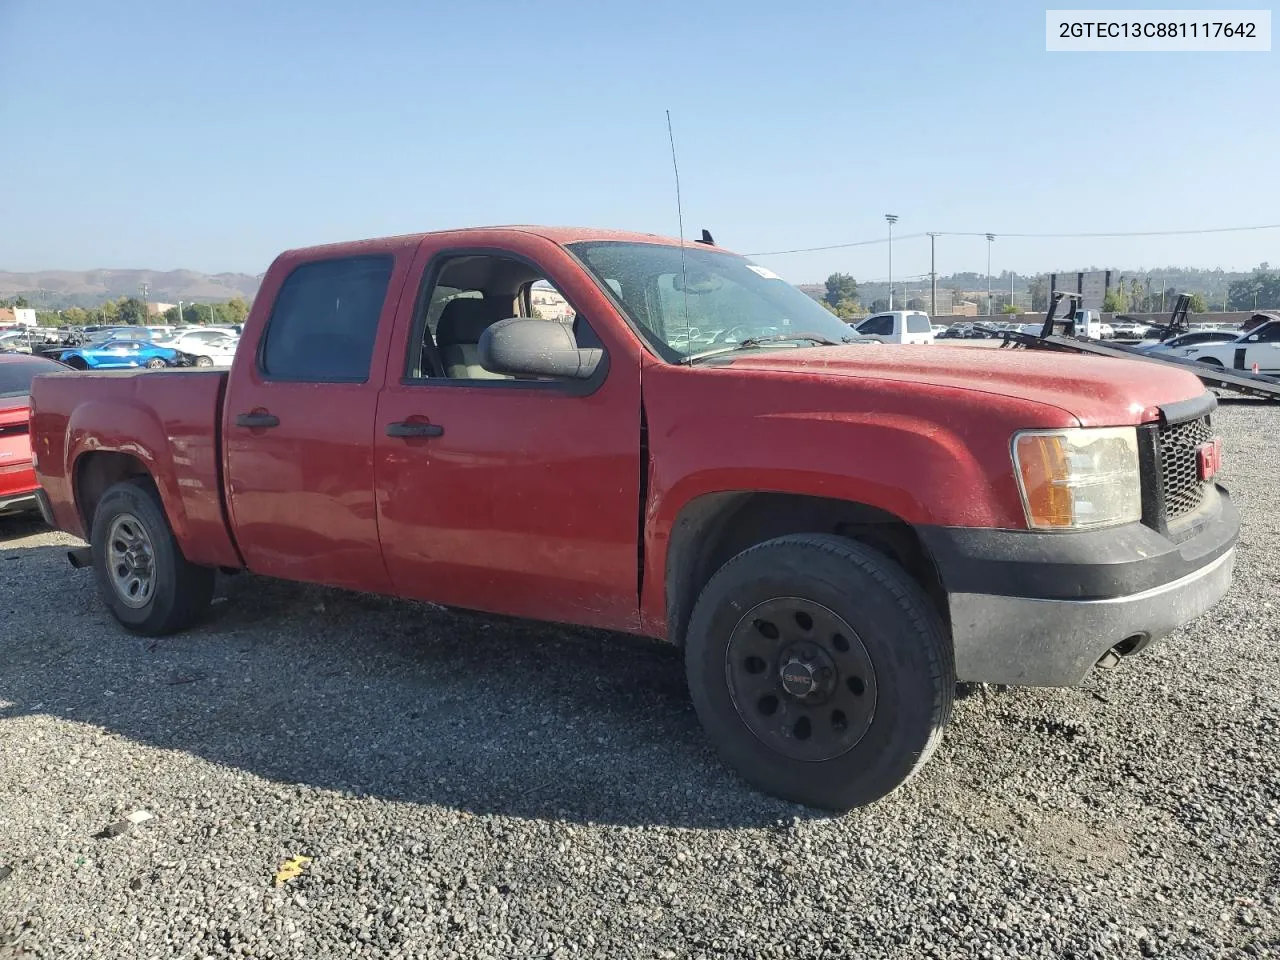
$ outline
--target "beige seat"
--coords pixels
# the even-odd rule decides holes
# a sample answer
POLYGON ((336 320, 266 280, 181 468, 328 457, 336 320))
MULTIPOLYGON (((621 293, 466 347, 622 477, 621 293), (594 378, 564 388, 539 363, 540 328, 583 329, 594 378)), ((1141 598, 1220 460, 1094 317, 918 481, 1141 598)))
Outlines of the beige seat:
POLYGON ((510 314, 510 307, 482 299, 460 297, 449 302, 441 314, 436 333, 436 341, 446 376, 453 379, 513 379, 507 375, 486 370, 479 362, 478 342, 485 329, 510 314))

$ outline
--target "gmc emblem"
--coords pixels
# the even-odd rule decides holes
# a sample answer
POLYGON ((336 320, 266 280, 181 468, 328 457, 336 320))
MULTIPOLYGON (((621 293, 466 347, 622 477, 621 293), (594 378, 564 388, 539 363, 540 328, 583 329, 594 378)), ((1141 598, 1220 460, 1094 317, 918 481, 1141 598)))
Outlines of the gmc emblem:
POLYGON ((1197 462, 1197 476, 1202 481, 1209 481, 1218 473, 1221 467, 1222 451, 1222 442, 1220 438, 1215 438, 1208 442, 1200 445, 1196 448, 1197 462))

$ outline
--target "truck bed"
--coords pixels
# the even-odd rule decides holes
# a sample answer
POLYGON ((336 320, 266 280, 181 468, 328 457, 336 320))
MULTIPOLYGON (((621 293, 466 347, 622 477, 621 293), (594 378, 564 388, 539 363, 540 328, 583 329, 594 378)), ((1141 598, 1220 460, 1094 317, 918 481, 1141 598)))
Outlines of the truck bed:
POLYGON ((88 539, 89 506, 97 501, 93 487, 128 477, 131 464, 141 463, 156 481, 169 520, 185 556, 193 562, 214 566, 240 567, 241 563, 229 533, 221 489, 221 456, 222 404, 228 376, 227 371, 128 371, 38 375, 32 385, 32 442, 43 484, 58 527, 88 539))

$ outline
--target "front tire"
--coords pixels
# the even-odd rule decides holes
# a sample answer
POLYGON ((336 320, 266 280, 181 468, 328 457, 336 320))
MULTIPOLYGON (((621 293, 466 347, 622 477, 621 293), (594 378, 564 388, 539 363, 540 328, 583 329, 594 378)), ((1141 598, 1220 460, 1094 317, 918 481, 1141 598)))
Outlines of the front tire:
POLYGON ((132 632, 148 636, 168 634, 192 625, 207 609, 213 596, 214 570, 189 563, 182 554, 163 511, 156 488, 149 478, 137 478, 112 485, 103 495, 95 511, 90 537, 98 592, 121 625, 132 632))
POLYGON ((828 535, 790 535, 756 545, 730 560, 711 578, 694 607, 686 642, 686 669, 692 699, 701 722, 721 756, 747 780, 770 794, 816 807, 841 810, 870 803, 892 792, 921 768, 937 746, 950 715, 955 687, 953 655, 945 626, 923 590, 894 561, 858 542, 828 535))
POLYGON ((195 359, 195 366, 200 367, 211 367, 213 364, 212 358, 205 356, 200 356, 195 359))

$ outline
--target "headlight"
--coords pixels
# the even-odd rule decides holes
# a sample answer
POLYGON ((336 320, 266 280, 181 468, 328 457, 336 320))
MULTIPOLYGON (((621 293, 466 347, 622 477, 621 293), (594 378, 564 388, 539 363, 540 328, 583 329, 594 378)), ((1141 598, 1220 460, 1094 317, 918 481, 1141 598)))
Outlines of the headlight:
POLYGON ((1013 460, 1028 524, 1031 528, 1066 530, 1093 528, 1136 521, 1141 518, 1141 494, 1136 429, 1132 427, 1115 428, 1092 428, 1018 432, 1013 438, 1013 460))

